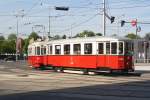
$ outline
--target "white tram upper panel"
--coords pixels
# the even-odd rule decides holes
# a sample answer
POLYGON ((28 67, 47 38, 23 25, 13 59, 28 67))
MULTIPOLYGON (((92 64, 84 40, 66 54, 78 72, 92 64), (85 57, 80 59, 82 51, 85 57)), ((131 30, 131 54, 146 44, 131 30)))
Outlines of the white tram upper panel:
POLYGON ((116 41, 129 41, 131 40, 127 38, 115 37, 109 37, 98 36, 94 37, 89 37, 75 38, 67 39, 53 40, 46 43, 49 44, 64 44, 68 43, 66 44, 71 43, 78 43, 91 42, 100 42, 111 41, 109 42, 113 41, 111 42, 116 41))

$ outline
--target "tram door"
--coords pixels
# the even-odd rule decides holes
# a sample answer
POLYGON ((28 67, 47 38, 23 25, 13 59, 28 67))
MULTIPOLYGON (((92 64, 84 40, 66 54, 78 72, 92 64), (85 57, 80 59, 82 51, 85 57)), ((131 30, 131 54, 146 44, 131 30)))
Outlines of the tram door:
POLYGON ((100 68, 108 68, 110 63, 111 59, 109 55, 110 55, 110 42, 98 42, 97 45, 98 43, 98 47, 97 52, 98 50, 97 55, 97 67, 100 68))
POLYGON ((48 64, 48 61, 47 58, 48 60, 47 55, 47 51, 46 53, 47 46, 44 46, 41 51, 43 56, 43 64, 46 65, 48 64))
POLYGON ((105 67, 110 67, 111 60, 110 55, 110 51, 111 53, 110 48, 110 42, 105 42, 105 48, 104 46, 105 50, 105 55, 106 53, 105 58, 105 67))

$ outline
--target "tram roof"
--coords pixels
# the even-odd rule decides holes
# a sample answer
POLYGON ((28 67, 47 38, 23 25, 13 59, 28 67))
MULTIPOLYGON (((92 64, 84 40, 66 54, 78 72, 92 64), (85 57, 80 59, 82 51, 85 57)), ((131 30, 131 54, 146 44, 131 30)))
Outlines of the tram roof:
POLYGON ((76 38, 66 39, 52 40, 46 43, 49 43, 47 44, 56 43, 69 43, 67 42, 72 43, 74 43, 79 42, 77 43, 82 42, 90 42, 103 41, 122 41, 120 40, 124 41, 128 41, 132 39, 121 37, 108 37, 100 36, 96 36, 94 37, 80 37, 76 38))
POLYGON ((47 43, 46 41, 36 41, 30 44, 29 45, 28 47, 33 46, 39 46, 43 45, 47 43))

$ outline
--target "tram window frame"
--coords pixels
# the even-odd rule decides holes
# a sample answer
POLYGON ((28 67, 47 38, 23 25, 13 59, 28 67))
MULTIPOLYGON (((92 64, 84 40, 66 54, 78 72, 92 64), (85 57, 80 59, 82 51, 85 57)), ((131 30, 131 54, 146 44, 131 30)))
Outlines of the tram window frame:
POLYGON ((41 55, 41 50, 40 46, 37 46, 36 49, 37 53, 36 51, 36 55, 41 55))
POLYGON ((125 54, 126 55, 132 55, 134 50, 133 47, 133 43, 131 42, 127 42, 129 41, 125 42, 125 52, 124 50, 125 54))
POLYGON ((106 47, 105 45, 106 49, 106 53, 107 55, 111 54, 111 46, 110 42, 106 42, 106 47), (108 46, 108 44, 109 44, 109 45, 108 46))
POLYGON ((44 46, 42 44, 41 49, 41 55, 44 55, 44 46))
POLYGON ((93 44, 91 43, 85 43, 84 46, 84 54, 92 54, 93 48, 93 44))
POLYGON ((43 49, 43 54, 46 55, 46 48, 48 47, 44 46, 43 49))
POLYGON ((36 47, 34 47, 35 51, 34 55, 36 55, 37 49, 36 51, 36 47))
POLYGON ((73 54, 77 55, 81 55, 81 44, 73 44, 73 54), (78 48, 77 49, 77 47, 78 47, 78 48))
POLYGON ((104 54, 104 43, 98 43, 98 54, 104 54), (102 44, 101 48, 100 45, 100 44, 102 44))
POLYGON ((53 51, 52 50, 53 46, 51 45, 48 46, 49 50, 48 48, 48 54, 52 54, 53 51))
POLYGON ((55 45, 55 53, 56 55, 61 55, 61 45, 55 45), (58 47, 59 47, 59 48, 58 47), (58 49, 57 49, 58 48, 58 49), (58 50, 58 51, 57 51, 58 50))
POLYGON ((117 42, 111 42, 111 53, 112 55, 116 55, 117 53, 117 47, 118 49, 117 44, 117 42), (114 44, 115 44, 115 45, 114 46, 114 44))
POLYGON ((31 55, 32 55, 32 50, 31 52, 32 48, 28 48, 28 54, 31 55))
POLYGON ((118 46, 119 44, 118 50, 119 50, 118 54, 119 52, 119 55, 123 55, 124 53, 124 42, 119 42, 118 46), (121 45, 120 44, 122 44, 122 48, 120 48, 121 45), (120 51, 121 51, 121 52, 120 53, 120 51))
POLYGON ((70 52, 71 48, 70 44, 64 44, 64 55, 70 55, 70 52))

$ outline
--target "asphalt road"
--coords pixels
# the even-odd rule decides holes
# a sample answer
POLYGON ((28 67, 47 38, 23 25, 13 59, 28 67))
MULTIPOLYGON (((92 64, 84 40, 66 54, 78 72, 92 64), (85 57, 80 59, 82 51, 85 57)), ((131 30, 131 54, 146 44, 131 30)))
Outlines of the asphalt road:
POLYGON ((143 71, 137 70, 142 74, 140 75, 135 74, 125 75, 120 75, 122 74, 114 75, 103 74, 97 75, 82 75, 78 74, 62 73, 58 73, 48 70, 41 71, 39 70, 34 70, 28 67, 27 63, 23 61, 17 62, 8 62, 0 61, 0 77, 1 75, 0 82, 0 100, 34 100, 32 99, 39 100, 150 100, 150 72, 148 71, 143 71))

